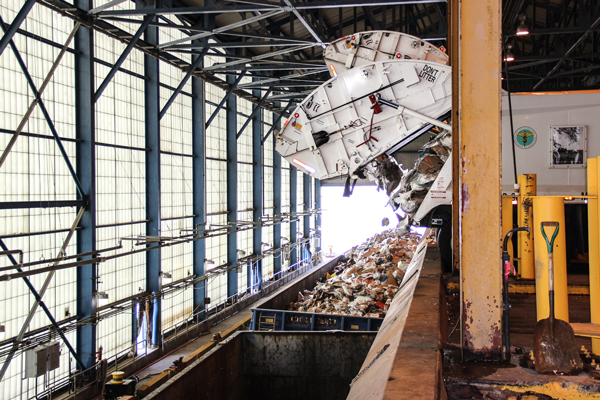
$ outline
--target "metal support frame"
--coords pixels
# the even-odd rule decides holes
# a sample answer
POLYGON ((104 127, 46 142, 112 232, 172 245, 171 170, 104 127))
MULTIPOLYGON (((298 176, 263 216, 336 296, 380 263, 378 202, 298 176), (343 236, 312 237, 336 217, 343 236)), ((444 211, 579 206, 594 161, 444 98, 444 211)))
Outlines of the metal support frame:
POLYGON ((585 41, 590 34, 592 34, 594 29, 600 25, 600 17, 595 20, 595 21, 585 33, 578 39, 576 43, 571 46, 564 54, 558 62, 532 89, 535 90, 554 74, 568 57, 585 41))
MULTIPOLYGON (((159 114, 160 108, 159 61, 153 57, 145 54, 144 59, 145 77, 145 112, 146 134, 146 148, 151 149, 146 154, 146 209, 147 215, 150 220, 146 225, 146 235, 151 236, 160 236, 161 222, 160 189, 161 185, 160 162, 160 129, 159 114)), ((146 252, 146 290, 152 293, 160 291, 159 275, 161 268, 161 249, 157 248, 146 252)), ((151 320, 152 331, 151 342, 152 346, 161 345, 161 303, 160 298, 155 298, 151 320)), ((158 44, 158 27, 149 27, 145 34, 145 40, 152 44, 158 44)), ((148 243, 147 248, 154 247, 148 243)))
MULTIPOLYGON (((138 29, 135 34, 131 39, 124 50, 94 94, 93 102, 96 103, 114 76, 128 56, 131 51, 134 47, 141 36, 148 27, 150 22, 154 18, 151 16, 146 16, 144 21, 138 29)), ((158 29, 155 26, 154 29, 158 29)))
MULTIPOLYGON (((273 215, 281 215, 281 189, 282 185, 281 178, 281 157, 273 145, 273 215)), ((273 228, 273 248, 277 249, 281 247, 281 224, 276 224, 273 228)), ((275 274, 281 271, 281 257, 273 257, 274 267, 274 272, 275 274)), ((273 123, 273 129, 280 129, 281 125, 280 118, 273 123)))
MULTIPOLYGON (((302 178, 303 180, 303 194, 304 212, 305 212, 311 209, 311 177, 307 174, 303 174, 302 178)), ((306 214, 303 218, 303 230, 304 238, 310 238, 310 220, 311 216, 306 214)))
MULTIPOLYGON (((39 106, 52 134, 61 154, 74 181, 80 197, 84 199, 84 193, 75 171, 71 163, 53 122, 47 110, 39 92, 30 74, 26 65, 23 60, 19 51, 14 42, 11 39, 9 42, 14 55, 23 73, 34 96, 37 100, 39 106)), ((5 33, 7 32, 6 25, 0 15, 0 24, 5 33)), ((65 50, 69 45, 65 45, 65 50)))
POLYGON ((275 11, 271 11, 264 14, 259 14, 253 17, 249 18, 242 19, 242 21, 237 22, 205 32, 194 35, 187 38, 179 39, 169 42, 161 44, 156 47, 161 48, 165 48, 169 47, 192 40, 195 40, 211 36, 230 30, 249 24, 268 18, 273 17, 280 14, 284 12, 283 10, 277 10, 275 11))
MULTIPOLYGON (((263 148, 261 140, 264 127, 263 119, 264 111, 261 107, 256 106, 257 118, 252 120, 252 155, 253 167, 252 171, 253 175, 253 221, 256 225, 260 223, 260 219, 263 214, 263 187, 264 183, 263 178, 263 148)), ((256 256, 262 254, 262 228, 253 230, 253 252, 256 256)), ((254 264, 255 271, 258 281, 258 289, 262 289, 262 258, 254 264)), ((260 93, 254 90, 254 95, 258 96, 260 93)))
POLYGON ((262 140, 262 144, 264 144, 264 143, 275 128, 278 123, 280 128, 280 120, 291 106, 293 101, 289 101, 288 103, 281 114, 279 114, 277 118, 274 122, 272 126, 267 133, 263 138, 262 140))
MULTIPOLYGON (((236 139, 237 139, 241 136, 248 125, 255 117, 259 110, 261 110, 262 105, 272 91, 272 89, 269 89, 266 94, 265 93, 258 104, 259 105, 255 105, 251 114, 246 120, 242 127, 236 135, 236 139)), ((254 90, 253 93, 260 95, 260 91, 254 90)), ((254 131, 253 129, 253 133, 254 135, 254 131)))
MULTIPOLYGON (((71 344, 66 337, 50 311, 35 288, 27 277, 22 277, 24 282, 38 303, 63 341, 79 366, 82 370, 86 368, 84 364, 71 344)), ((24 271, 18 267, 18 263, 11 254, 6 254, 12 264, 15 265, 15 268, 19 273, 24 271)), ((9 250, 2 239, 0 239, 0 246, 5 252, 9 252, 9 250)))
MULTIPOLYGON (((36 312, 39 305, 55 274, 55 271, 51 271, 48 275, 45 280, 32 307, 31 308, 13 345, 0 371, 0 381, 3 378, 9 366, 12 359, 18 348, 19 344, 22 340, 36 312)), ((80 208, 73 224, 59 251, 58 256, 59 257, 64 254, 67 247, 83 215, 85 210, 84 208, 80 208)), ((54 266, 57 266, 61 260, 54 262, 54 266)))
POLYGON ((5 32, 3 36, 0 40, 0 56, 2 54, 8 44, 11 42, 14 35, 17 31, 25 19, 32 8, 35 4, 37 0, 26 0, 18 13, 13 20, 9 29, 5 32))
MULTIPOLYGON (((289 181, 290 183, 289 191, 290 201, 290 213, 293 217, 297 211, 297 169, 290 165, 289 175, 290 177, 289 181)), ((297 241, 297 222, 294 217, 290 223, 290 243, 295 244, 297 241)), ((296 264, 298 257, 296 246, 293 246, 290 255, 290 264, 292 265, 296 264)))
MULTIPOLYGON (((236 132, 237 132, 237 100, 235 96, 229 96, 226 102, 226 143, 227 165, 227 222, 230 227, 230 231, 227 235, 227 263, 231 266, 237 265, 237 227, 236 222, 238 218, 237 195, 237 172, 238 164, 236 132)), ((233 268, 227 272, 227 298, 236 294, 238 289, 237 274, 237 269, 233 268)), ((233 77, 227 77, 228 82, 233 84, 233 77)))
MULTIPOLYGON (((82 26, 78 31, 75 38, 75 104, 76 137, 78 141, 76 145, 76 166, 78 176, 89 202, 80 223, 80 228, 77 232, 77 253, 84 253, 96 250, 95 166, 95 113, 92 99, 95 85, 94 78, 94 37, 92 29, 82 26)), ((87 265, 77 268, 77 319, 85 319, 91 317, 96 311, 96 304, 93 300, 94 293, 97 289, 96 265, 87 265)), ((94 326, 85 325, 77 327, 77 352, 85 367, 89 368, 93 365, 95 360, 96 330, 94 326)), ((83 8, 90 4, 88 0, 78 0, 76 4, 83 8)))
MULTIPOLYGON (((36 96, 29 106, 19 125, 0 157, 0 166, 1 168, 7 158, 19 135, 22 131, 38 103, 41 101, 41 97, 61 61, 76 33, 81 24, 78 21, 74 26, 74 27, 58 55, 53 63, 42 84, 36 94, 36 96)), ((4 23, 0 19, 3 30, 5 28, 4 23)), ((16 49, 13 42, 11 48, 16 49)))
POLYGON ((204 57, 208 51, 206 47, 200 55, 196 56, 194 61, 192 63, 186 74, 164 106, 159 115, 159 119, 162 119, 176 98, 181 92, 183 88, 189 79, 198 67, 202 62, 204 57))
MULTIPOLYGON (((315 200, 315 207, 317 210, 321 210, 321 181, 317 179, 315 179, 315 194, 314 192, 315 200)), ((315 228, 316 232, 320 234, 321 228, 321 216, 319 212, 315 217, 315 228)), ((318 253, 321 249, 320 242, 319 240, 319 245, 315 248, 318 253)))
POLYGON ((0 202, 0 210, 13 209, 20 209, 43 208, 73 207, 84 206, 88 204, 87 200, 60 200, 56 201, 46 200, 39 201, 28 201, 6 202, 0 202))
POLYGON ((459 127, 461 146, 457 149, 460 154, 461 166, 453 172, 453 179, 460 180, 460 241, 462 328, 461 346, 464 360, 477 360, 500 361, 502 352, 502 331, 501 327, 502 305, 501 236, 501 187, 501 90, 499 77, 501 73, 501 0, 462 0, 460 4, 460 32, 459 41, 460 73, 453 74, 453 79, 458 79, 459 91, 459 127), (475 145, 475 138, 483 128, 486 132, 486 148, 475 145), (481 21, 487 21, 484 32, 480 31, 481 21), (484 87, 488 90, 473 90, 474 87, 484 87))
POLYGON ((225 103, 226 103, 233 92, 236 89, 237 85, 245 75, 247 71, 243 70, 240 74, 235 80, 232 84, 230 88, 225 95, 211 115, 206 123, 205 127, 207 130, 214 119, 218 114, 218 113, 225 103))
MULTIPOLYGON (((193 211, 194 215, 193 222, 196 227, 206 222, 205 193, 205 130, 204 126, 205 114, 204 99, 205 101, 204 83, 199 79, 193 79, 191 83, 193 96, 192 99, 192 145, 194 157, 192 160, 193 174, 193 211)), ((204 311, 206 307, 203 300, 206 296, 206 281, 204 280, 194 283, 193 298, 193 315, 198 316, 201 320, 204 316, 204 311)), ((193 242, 193 272, 197 277, 204 276, 205 244, 205 240, 198 240, 193 242)), ((201 65, 204 57, 202 56, 196 56, 201 62, 197 65, 201 65)))

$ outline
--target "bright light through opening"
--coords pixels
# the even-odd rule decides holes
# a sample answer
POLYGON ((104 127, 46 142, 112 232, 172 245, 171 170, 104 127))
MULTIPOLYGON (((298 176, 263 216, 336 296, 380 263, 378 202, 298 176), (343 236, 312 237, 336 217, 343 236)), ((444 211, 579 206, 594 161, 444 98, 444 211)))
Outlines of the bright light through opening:
POLYGON ((303 168, 308 172, 311 174, 313 174, 317 171, 312 167, 307 165, 300 161, 296 159, 293 159, 293 163, 303 168))

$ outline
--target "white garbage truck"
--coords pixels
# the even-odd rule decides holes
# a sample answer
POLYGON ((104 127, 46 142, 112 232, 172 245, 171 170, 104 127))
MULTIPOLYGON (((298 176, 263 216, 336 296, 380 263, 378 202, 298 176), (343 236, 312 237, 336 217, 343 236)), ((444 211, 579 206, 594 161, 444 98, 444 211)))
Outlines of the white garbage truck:
POLYGON ((451 68, 447 65, 448 57, 442 50, 418 38, 397 32, 372 31, 358 33, 338 39, 327 46, 324 57, 332 77, 307 96, 291 114, 280 131, 276 133, 276 150, 290 163, 304 172, 320 180, 346 176, 346 194, 350 192, 357 179, 370 179, 388 193, 390 206, 395 210, 402 209, 406 215, 399 225, 399 229, 407 229, 410 225, 433 226, 438 227, 438 240, 444 268, 451 269, 452 262, 451 239, 451 201, 452 197, 451 144, 451 128, 449 121, 452 101, 451 84, 451 68), (402 170, 391 155, 425 133, 432 139, 422 148, 418 161, 411 170, 402 170))

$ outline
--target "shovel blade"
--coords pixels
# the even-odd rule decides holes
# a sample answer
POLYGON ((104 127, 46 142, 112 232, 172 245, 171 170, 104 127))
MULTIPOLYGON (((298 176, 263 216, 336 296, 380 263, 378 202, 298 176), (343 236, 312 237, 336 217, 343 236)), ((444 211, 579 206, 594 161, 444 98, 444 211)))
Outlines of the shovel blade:
POLYGON ((562 374, 569 375, 576 374, 582 370, 583 366, 575 341, 573 329, 567 322, 556 319, 547 318, 537 322, 534 332, 534 350, 535 368, 538 373, 549 374, 562 374))

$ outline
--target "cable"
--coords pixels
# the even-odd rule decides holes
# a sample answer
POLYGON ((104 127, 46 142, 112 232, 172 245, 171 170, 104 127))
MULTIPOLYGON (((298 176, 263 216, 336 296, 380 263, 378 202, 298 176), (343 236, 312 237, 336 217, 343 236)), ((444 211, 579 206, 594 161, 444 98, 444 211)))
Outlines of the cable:
POLYGON ((515 149, 514 131, 513 122, 513 118, 511 96, 509 82, 508 63, 505 57, 505 65, 506 85, 508 96, 509 113, 510 125, 510 132, 512 147, 513 164, 514 174, 514 180, 515 184, 519 183, 517 182, 517 171, 515 149))

